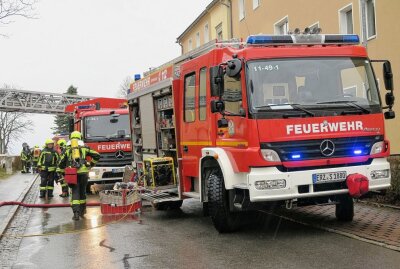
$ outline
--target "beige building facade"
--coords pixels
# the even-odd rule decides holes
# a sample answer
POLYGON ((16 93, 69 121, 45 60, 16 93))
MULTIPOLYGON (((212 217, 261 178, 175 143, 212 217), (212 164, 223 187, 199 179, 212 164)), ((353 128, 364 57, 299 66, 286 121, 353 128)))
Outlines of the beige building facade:
MULTIPOLYGON (((183 48, 183 54, 195 48, 196 33, 200 33, 200 46, 209 40, 217 38, 215 28, 221 21, 223 26, 223 39, 238 38, 245 40, 251 34, 285 34, 297 28, 303 29, 307 27, 311 28, 316 27, 322 28, 322 33, 333 34, 339 33, 346 34, 358 34, 364 46, 366 46, 371 59, 386 59, 391 61, 393 70, 395 94, 397 98, 394 109, 398 114, 396 119, 386 121, 387 136, 391 143, 391 154, 400 154, 400 141, 399 137, 400 117, 400 88, 400 70, 400 59, 397 48, 400 43, 400 30, 397 26, 397 18, 400 7, 400 1, 395 0, 271 0, 213 0, 205 11, 192 23, 178 39, 183 48), (209 37, 204 40, 204 27, 207 23, 210 27, 209 37)), ((381 63, 375 63, 374 67, 379 83, 382 101, 384 102, 386 92, 382 76, 382 67, 381 63)))
POLYGON ((206 8, 189 26, 177 39, 177 43, 182 47, 182 55, 205 44, 213 40, 223 40, 231 38, 232 33, 231 28, 231 18, 230 1, 224 0, 213 0, 206 8))

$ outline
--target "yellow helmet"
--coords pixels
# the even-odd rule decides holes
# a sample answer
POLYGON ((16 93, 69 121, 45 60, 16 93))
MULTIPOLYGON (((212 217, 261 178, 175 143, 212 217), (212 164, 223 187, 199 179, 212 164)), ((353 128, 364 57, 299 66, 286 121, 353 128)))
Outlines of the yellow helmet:
POLYGON ((60 147, 64 147, 66 144, 67 143, 65 139, 59 139, 57 142, 57 143, 60 147))
POLYGON ((51 139, 46 139, 45 142, 46 147, 48 144, 54 144, 54 141, 51 139))
POLYGON ((70 139, 80 139, 81 141, 82 137, 82 134, 78 131, 73 131, 70 135, 70 139))

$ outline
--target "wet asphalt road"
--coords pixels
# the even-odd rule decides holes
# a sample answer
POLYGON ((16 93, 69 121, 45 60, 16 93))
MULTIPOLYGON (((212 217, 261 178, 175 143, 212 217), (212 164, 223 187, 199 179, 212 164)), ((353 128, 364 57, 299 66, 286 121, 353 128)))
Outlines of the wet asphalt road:
POLYGON ((141 217, 128 217, 121 220, 121 216, 108 217, 101 216, 99 208, 89 208, 86 219, 75 223, 71 219, 71 212, 70 208, 33 209, 25 234, 29 236, 22 239, 17 258, 12 268, 146 268, 336 268, 400 268, 400 253, 356 240, 271 217, 252 225, 246 226, 234 234, 217 234, 209 218, 202 216, 201 204, 193 200, 186 200, 181 210, 173 211, 156 211, 149 207, 144 207, 141 217))

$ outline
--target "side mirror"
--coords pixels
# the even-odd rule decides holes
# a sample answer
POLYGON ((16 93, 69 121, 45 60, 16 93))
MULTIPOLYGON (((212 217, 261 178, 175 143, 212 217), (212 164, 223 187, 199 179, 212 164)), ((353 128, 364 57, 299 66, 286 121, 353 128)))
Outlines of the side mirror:
POLYGON ((394 119, 395 117, 395 112, 392 110, 388 110, 390 111, 386 111, 384 114, 385 119, 394 119))
POLYGON ((211 112, 214 113, 220 113, 224 111, 225 109, 225 103, 223 101, 219 100, 212 100, 211 103, 211 112))
POLYGON ((387 94, 386 92, 385 99, 386 105, 390 107, 390 108, 394 105, 395 97, 392 92, 388 92, 387 94))
POLYGON ((383 64, 383 73, 385 86, 386 90, 391 91, 393 91, 393 75, 392 71, 391 64, 389 61, 385 61, 383 64))
POLYGON ((224 83, 224 78, 223 80, 224 72, 223 67, 221 66, 215 66, 210 68, 210 81, 211 95, 212 97, 221 96, 223 95, 224 83))
POLYGON ((67 120, 69 121, 68 125, 69 129, 69 133, 73 132, 74 130, 74 122, 75 122, 73 117, 71 117, 67 120))
POLYGON ((230 77, 235 77, 239 75, 242 68, 242 63, 240 59, 234 58, 234 59, 227 61, 227 63, 226 74, 230 77))

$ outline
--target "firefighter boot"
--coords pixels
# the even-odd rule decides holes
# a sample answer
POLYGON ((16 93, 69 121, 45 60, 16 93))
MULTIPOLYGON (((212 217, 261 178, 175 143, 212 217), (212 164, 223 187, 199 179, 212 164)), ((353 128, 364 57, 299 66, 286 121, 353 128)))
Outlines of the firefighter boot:
POLYGON ((53 192, 52 188, 51 190, 50 188, 47 193, 48 197, 49 198, 50 198, 54 197, 53 192))
POLYGON ((82 205, 80 205, 80 214, 79 214, 81 218, 82 216, 82 219, 87 212, 86 209, 86 204, 82 205))
POLYGON ((68 192, 62 192, 62 194, 58 195, 63 198, 68 197, 69 197, 69 196, 68 192))
POLYGON ((72 219, 72 220, 77 221, 79 220, 80 215, 78 211, 75 211, 73 216, 72 219))
POLYGON ((41 190, 40 193, 39 198, 45 198, 46 191, 41 190))

